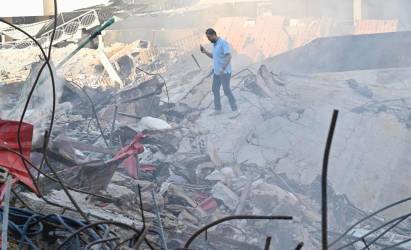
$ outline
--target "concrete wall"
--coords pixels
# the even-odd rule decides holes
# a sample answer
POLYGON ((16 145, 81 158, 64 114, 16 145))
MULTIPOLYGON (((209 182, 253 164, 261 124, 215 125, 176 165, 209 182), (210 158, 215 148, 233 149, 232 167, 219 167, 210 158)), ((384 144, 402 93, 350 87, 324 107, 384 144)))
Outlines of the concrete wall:
POLYGON ((194 35, 193 30, 182 29, 164 30, 149 30, 141 28, 136 29, 114 30, 109 30, 105 32, 104 38, 104 42, 108 45, 117 42, 126 43, 130 43, 136 40, 146 40, 152 42, 157 46, 166 46, 175 41, 183 39, 194 35))

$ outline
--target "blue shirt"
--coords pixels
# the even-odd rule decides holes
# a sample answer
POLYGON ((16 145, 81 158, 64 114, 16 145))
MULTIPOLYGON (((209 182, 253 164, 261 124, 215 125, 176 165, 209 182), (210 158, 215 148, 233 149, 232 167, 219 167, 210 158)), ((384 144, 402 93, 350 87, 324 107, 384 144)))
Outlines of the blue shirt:
MULTIPOLYGON (((226 54, 231 54, 231 52, 230 45, 226 41, 219 37, 215 44, 214 42, 213 49, 213 68, 214 74, 219 75, 220 71, 224 65, 225 64, 225 60, 224 58, 226 54)), ((224 71, 225 74, 230 73, 232 73, 231 62, 227 65, 227 66, 224 71)))

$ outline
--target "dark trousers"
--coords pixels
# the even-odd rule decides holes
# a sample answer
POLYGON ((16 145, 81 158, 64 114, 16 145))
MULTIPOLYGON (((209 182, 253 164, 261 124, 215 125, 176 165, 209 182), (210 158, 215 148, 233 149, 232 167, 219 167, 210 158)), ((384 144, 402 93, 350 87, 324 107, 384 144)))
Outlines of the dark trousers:
POLYGON ((236 111, 237 109, 236 101, 232 92, 230 88, 230 82, 231 74, 227 74, 217 75, 213 74, 213 82, 212 89, 214 96, 214 100, 215 110, 220 111, 221 111, 222 107, 221 108, 220 92, 221 84, 223 87, 224 93, 227 97, 229 101, 230 106, 233 111, 236 111))

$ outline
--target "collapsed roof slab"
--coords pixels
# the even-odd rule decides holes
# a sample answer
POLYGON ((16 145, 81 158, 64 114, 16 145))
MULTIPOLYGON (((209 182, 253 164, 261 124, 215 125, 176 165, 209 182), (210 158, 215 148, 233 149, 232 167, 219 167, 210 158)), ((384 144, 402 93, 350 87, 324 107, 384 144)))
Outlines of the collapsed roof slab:
POLYGON ((392 32, 388 33, 361 35, 357 35, 322 38, 317 39, 304 46, 268 59, 267 63, 271 69, 277 72, 300 73, 310 73, 333 72, 364 70, 390 68, 411 67, 410 53, 408 49, 411 41, 411 32, 392 32))

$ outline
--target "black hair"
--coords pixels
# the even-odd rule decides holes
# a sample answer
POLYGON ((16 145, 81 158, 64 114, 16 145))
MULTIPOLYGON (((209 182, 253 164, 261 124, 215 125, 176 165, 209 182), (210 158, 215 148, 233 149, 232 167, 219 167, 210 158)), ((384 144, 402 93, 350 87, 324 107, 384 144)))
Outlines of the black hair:
POLYGON ((215 30, 211 28, 208 28, 205 33, 208 35, 217 35, 217 34, 215 30))

